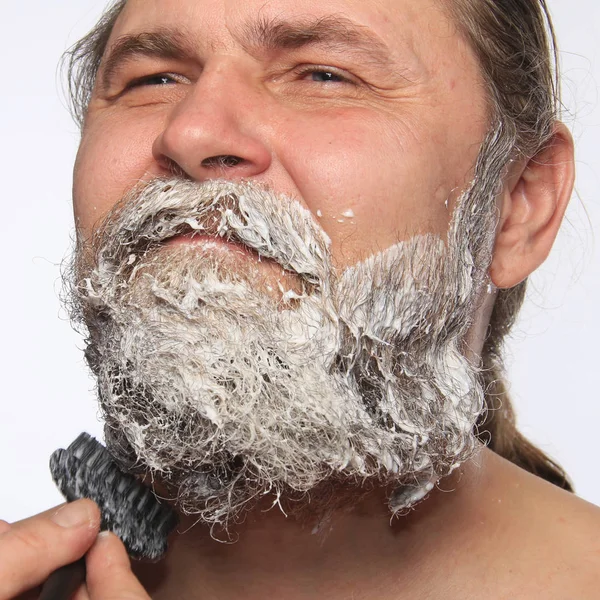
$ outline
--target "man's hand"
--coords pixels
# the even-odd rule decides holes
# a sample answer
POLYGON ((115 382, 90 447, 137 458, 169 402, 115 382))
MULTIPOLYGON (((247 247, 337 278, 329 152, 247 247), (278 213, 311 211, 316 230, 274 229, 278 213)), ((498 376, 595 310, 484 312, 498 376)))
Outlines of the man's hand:
MULTIPOLYGON (((43 584, 52 572, 62 566, 76 561, 88 552, 86 559, 87 575, 86 585, 82 586, 76 596, 77 600, 115 600, 122 597, 131 600, 149 600, 149 597, 131 571, 129 558, 123 545, 114 534, 98 534, 100 519, 99 508, 91 500, 80 500, 55 508, 25 520, 10 524, 0 520, 0 600, 12 599, 43 584)), ((22 598, 36 598, 36 594, 28 595, 22 598)))

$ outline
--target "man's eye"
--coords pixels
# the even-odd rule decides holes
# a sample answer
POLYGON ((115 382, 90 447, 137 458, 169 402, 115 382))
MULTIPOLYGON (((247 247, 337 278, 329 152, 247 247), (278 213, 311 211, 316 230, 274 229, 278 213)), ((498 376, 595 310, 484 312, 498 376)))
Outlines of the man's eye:
POLYGON ((161 73, 142 77, 136 79, 132 81, 127 84, 126 89, 130 89, 138 87, 153 86, 162 86, 171 84, 178 83, 178 81, 174 76, 169 74, 161 73))
POLYGON ((300 77, 318 83, 337 83, 354 84, 355 82, 349 77, 341 73, 336 69, 314 66, 302 66, 296 69, 296 74, 300 77))

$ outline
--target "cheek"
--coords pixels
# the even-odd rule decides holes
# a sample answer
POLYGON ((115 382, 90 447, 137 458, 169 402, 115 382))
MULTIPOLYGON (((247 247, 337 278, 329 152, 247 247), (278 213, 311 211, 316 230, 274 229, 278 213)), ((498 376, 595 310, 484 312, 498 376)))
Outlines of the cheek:
POLYGON ((332 240, 332 251, 339 266, 349 265, 416 233, 430 231, 443 231, 448 227, 449 213, 445 203, 454 185, 449 176, 450 167, 444 157, 445 153, 439 142, 426 135, 407 125, 395 122, 391 127, 389 119, 378 118, 361 111, 341 111, 325 119, 321 118, 298 124, 287 136, 282 161, 310 210, 317 215, 321 224, 332 240))
POLYGON ((135 127, 107 119, 97 119, 86 126, 78 152, 74 172, 73 202, 76 223, 79 232, 87 236, 96 223, 111 209, 136 182, 144 179, 152 165, 152 144, 157 134, 157 127, 139 121, 135 121, 135 127))

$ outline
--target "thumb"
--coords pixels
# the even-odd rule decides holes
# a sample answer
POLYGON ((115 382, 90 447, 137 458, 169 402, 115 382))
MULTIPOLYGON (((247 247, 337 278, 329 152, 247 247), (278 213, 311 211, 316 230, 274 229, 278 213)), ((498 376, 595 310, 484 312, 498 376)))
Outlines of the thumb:
POLYGON ((87 554, 86 559, 87 577, 86 581, 88 593, 91 600, 150 600, 150 597, 132 571, 129 557, 123 544, 113 533, 103 532, 98 535, 94 544, 87 554))

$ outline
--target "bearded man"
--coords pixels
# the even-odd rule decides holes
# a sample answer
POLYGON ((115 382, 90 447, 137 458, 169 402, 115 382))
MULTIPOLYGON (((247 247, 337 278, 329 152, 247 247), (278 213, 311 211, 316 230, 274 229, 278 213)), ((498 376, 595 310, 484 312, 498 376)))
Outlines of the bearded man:
POLYGON ((501 345, 522 299, 525 280, 549 254, 573 188, 573 141, 557 117, 558 98, 552 72, 551 27, 543 1, 433 0, 332 1, 130 0, 116 3, 71 54, 72 91, 83 134, 75 169, 74 202, 78 244, 72 270, 70 305, 74 319, 87 333, 86 358, 97 380, 108 448, 123 469, 136 474, 181 513, 181 523, 162 564, 130 563, 115 535, 98 536, 98 509, 86 499, 0 529, 0 598, 11 598, 39 584, 53 570, 87 554, 87 579, 76 598, 263 598, 270 593, 286 599, 521 598, 595 598, 598 583, 600 510, 576 497, 564 472, 516 431, 501 375, 501 345))

